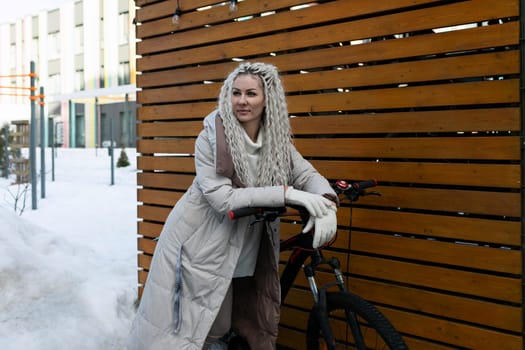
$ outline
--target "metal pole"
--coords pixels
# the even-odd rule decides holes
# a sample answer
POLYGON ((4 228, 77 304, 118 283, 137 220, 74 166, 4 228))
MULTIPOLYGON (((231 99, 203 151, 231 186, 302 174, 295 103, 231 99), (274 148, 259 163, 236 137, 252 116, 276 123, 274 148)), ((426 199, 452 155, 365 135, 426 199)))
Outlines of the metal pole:
POLYGON ((5 178, 7 179, 9 175, 9 150, 8 146, 9 140, 9 127, 6 125, 4 128, 4 154, 5 158, 4 167, 5 167, 4 172, 5 178))
POLYGON ((36 162, 36 114, 35 91, 35 62, 31 60, 30 65, 30 88, 31 86, 30 95, 31 116, 30 127, 30 172, 31 182, 32 204, 32 208, 33 210, 37 209, 37 185, 36 162))
POLYGON ((51 116, 49 119, 51 123, 50 132, 51 148, 52 152, 51 157, 52 176, 52 180, 54 183, 55 179, 55 134, 54 130, 55 126, 54 124, 54 120, 51 116))
POLYGON ((95 97, 95 109, 94 107, 95 117, 94 119, 95 123, 95 154, 98 155, 98 149, 100 146, 100 137, 101 139, 100 132, 99 113, 99 102, 98 97, 95 97))
POLYGON ((46 187, 45 185, 46 179, 45 152, 45 128, 44 107, 45 103, 44 102, 44 88, 40 86, 40 146, 40 150, 41 158, 40 156, 41 164, 41 198, 45 198, 46 194, 46 187))
POLYGON ((110 184, 114 186, 115 181, 114 180, 114 146, 113 148, 114 137, 113 128, 114 130, 113 123, 113 117, 111 114, 109 118, 110 120, 110 158, 111 166, 110 164, 111 174, 111 180, 110 184))
POLYGON ((127 92, 125 95, 125 120, 127 127, 127 137, 126 142, 127 140, 125 147, 130 146, 131 142, 131 134, 132 130, 130 113, 129 100, 129 95, 127 92))

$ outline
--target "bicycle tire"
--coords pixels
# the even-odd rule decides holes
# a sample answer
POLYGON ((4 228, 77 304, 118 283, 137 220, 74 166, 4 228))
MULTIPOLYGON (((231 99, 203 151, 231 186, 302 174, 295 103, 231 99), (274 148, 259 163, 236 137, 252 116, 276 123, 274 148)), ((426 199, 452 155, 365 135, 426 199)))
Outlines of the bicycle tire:
MULTIPOLYGON (((374 306, 360 297, 354 294, 346 292, 326 292, 326 311, 328 315, 328 321, 337 341, 337 348, 345 349, 346 347, 355 349, 356 345, 352 338, 352 334, 350 322, 348 318, 338 317, 333 313, 342 312, 344 316, 345 309, 352 312, 359 318, 358 327, 360 328, 366 343, 366 349, 379 349, 406 350, 408 349, 402 337, 383 314, 374 306)), ((307 332, 307 350, 316 350, 323 349, 322 345, 324 341, 321 329, 321 325, 318 312, 314 308, 310 313, 307 332)))

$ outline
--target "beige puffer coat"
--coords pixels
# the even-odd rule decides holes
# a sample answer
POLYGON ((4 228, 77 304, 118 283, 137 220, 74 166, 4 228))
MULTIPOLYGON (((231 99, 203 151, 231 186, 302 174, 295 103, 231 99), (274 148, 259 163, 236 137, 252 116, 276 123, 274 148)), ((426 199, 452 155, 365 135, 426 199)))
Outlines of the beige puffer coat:
MULTIPOLYGON (((228 212, 233 209, 251 206, 284 206, 284 186, 244 188, 235 174, 232 160, 225 141, 224 128, 216 111, 204 119, 204 129, 197 138, 195 149, 196 179, 168 216, 157 245, 144 291, 128 341, 128 350, 170 350, 201 349, 221 305, 232 277, 244 239, 249 239, 249 224, 253 218, 248 217, 233 221, 229 219, 228 212)), ((278 330, 280 299, 280 290, 278 270, 279 238, 279 221, 267 224, 261 243, 254 277, 235 279, 233 286, 234 299, 232 327, 247 339, 252 349, 274 349, 278 330)), ((314 193, 335 195, 327 181, 293 148, 293 180, 291 184, 295 188, 314 193)))

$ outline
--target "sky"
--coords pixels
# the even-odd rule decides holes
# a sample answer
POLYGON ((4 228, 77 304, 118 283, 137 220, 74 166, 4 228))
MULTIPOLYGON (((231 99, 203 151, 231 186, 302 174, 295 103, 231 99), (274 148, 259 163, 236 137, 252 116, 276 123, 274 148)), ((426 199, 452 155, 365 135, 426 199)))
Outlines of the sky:
MULTIPOLYGON (((125 150, 132 165, 124 168, 115 168, 114 185, 111 185, 111 162, 106 149, 58 149, 55 154, 55 181, 51 181, 51 153, 46 154, 46 175, 45 198, 41 198, 41 186, 37 186, 37 210, 31 209, 31 190, 27 196, 25 209, 15 212, 15 199, 19 187, 11 184, 13 179, 0 178, 0 350, 123 350, 125 340, 135 313, 134 303, 137 297, 137 243, 136 156, 134 148, 125 150)), ((118 160, 121 150, 116 148, 114 162, 118 160)))
MULTIPOLYGON (((0 11, 0 23, 12 22, 19 18, 23 17, 27 15, 35 15, 42 10, 50 10, 58 8, 61 4, 72 0, 17 0, 15 5, 11 5, 3 6, 2 11, 0 11)), ((89 1, 94 1, 92 0, 86 0, 89 1)))

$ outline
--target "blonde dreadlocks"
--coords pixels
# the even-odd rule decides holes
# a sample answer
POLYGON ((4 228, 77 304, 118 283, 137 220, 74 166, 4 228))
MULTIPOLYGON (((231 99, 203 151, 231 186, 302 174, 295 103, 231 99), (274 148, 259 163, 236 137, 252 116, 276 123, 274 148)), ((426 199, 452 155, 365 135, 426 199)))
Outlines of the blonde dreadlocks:
POLYGON ((229 74, 222 87, 219 98, 219 112, 224 124, 227 144, 228 143, 237 175, 244 184, 250 186, 261 186, 286 185, 291 179, 291 160, 290 156, 291 130, 284 90, 277 69, 272 65, 261 63, 247 63, 242 64, 229 74), (262 84, 265 98, 265 107, 263 113, 261 128, 264 129, 265 136, 258 164, 257 179, 251 178, 248 168, 248 159, 243 136, 244 130, 234 114, 231 101, 233 84, 236 78, 244 73, 259 77, 262 84))

